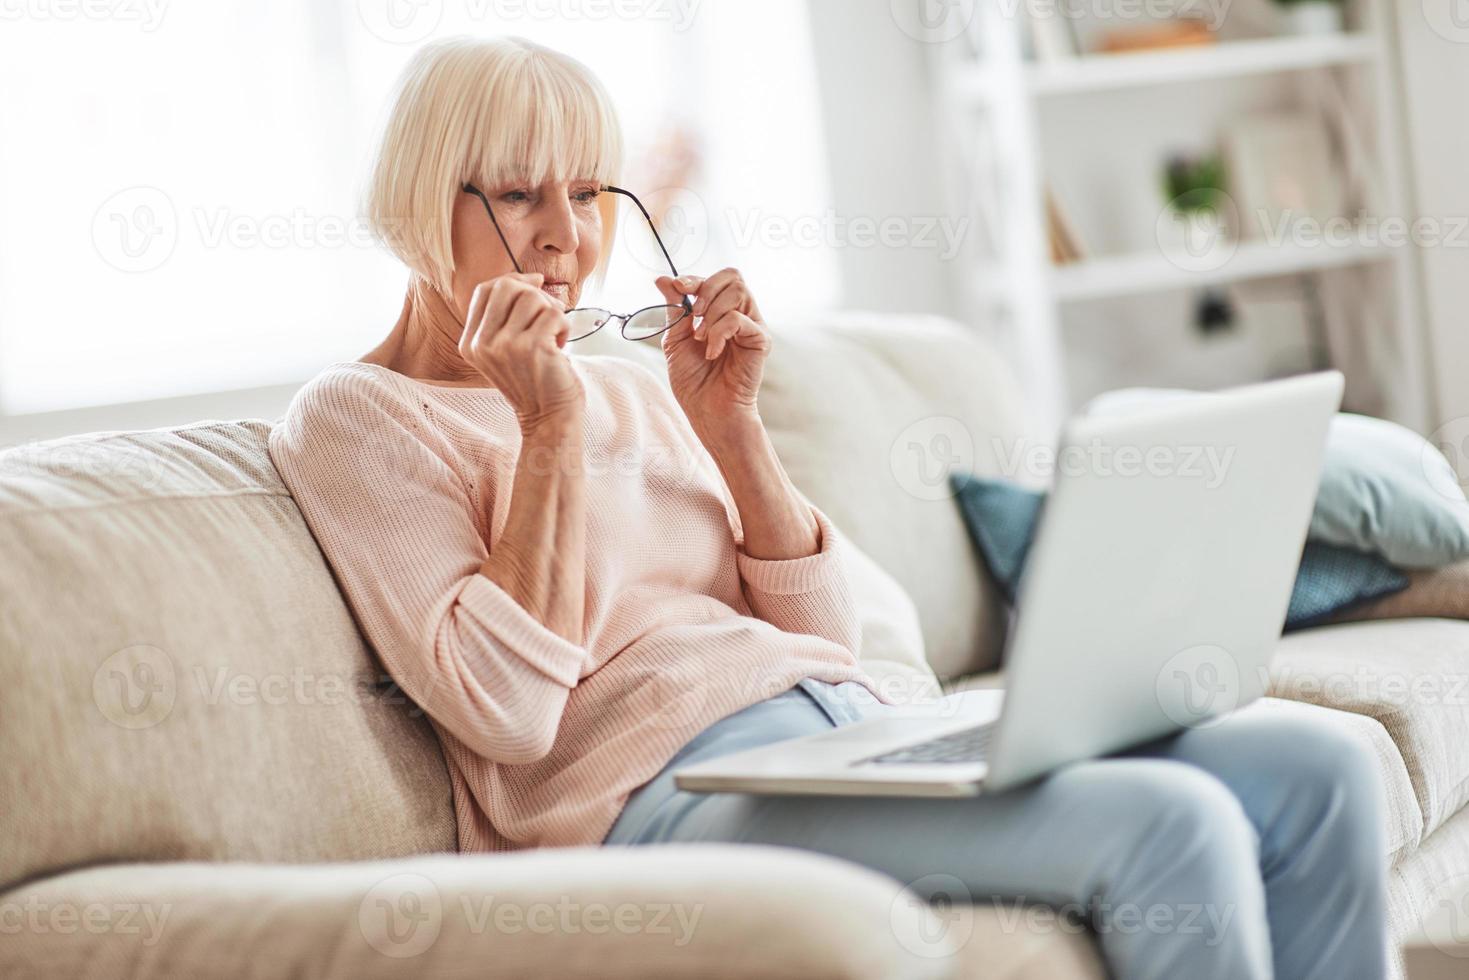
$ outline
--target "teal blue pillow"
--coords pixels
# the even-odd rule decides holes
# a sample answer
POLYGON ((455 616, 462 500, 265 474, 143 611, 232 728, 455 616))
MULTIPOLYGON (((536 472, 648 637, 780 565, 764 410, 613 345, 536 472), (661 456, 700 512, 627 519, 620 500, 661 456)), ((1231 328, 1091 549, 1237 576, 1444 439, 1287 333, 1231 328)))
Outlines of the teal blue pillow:
MULTIPOLYGON (((958 472, 951 479, 968 531, 995 583, 1008 602, 1014 604, 1036 525, 1045 501, 1045 495, 1005 480, 981 478, 958 472)), ((1317 541, 1306 542, 1286 617, 1285 630, 1300 629, 1355 606, 1405 590, 1410 582, 1405 574, 1376 555, 1317 541)))

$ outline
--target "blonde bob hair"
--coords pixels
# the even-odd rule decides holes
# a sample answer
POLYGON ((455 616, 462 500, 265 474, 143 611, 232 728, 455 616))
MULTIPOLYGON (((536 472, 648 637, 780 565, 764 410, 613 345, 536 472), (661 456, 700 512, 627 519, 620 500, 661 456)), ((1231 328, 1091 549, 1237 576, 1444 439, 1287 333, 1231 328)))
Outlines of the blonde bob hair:
MULTIPOLYGON (((549 180, 618 182, 624 148, 617 116, 605 88, 586 66, 569 56, 516 36, 485 39, 458 37, 427 44, 416 53, 401 78, 366 191, 365 216, 373 232, 410 269, 448 296, 454 269, 450 226, 456 198, 467 181, 485 190, 521 181, 532 187, 549 180)), ((603 277, 616 228, 616 195, 603 193, 597 199, 602 218, 602 250, 594 276, 603 277)))

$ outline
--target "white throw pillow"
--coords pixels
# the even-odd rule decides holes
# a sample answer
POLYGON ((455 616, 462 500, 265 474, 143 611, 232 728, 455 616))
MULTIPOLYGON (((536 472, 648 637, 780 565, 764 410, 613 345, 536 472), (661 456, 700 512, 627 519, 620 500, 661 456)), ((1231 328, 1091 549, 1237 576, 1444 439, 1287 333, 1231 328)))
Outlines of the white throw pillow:
POLYGON ((898 582, 849 539, 844 539, 844 551, 852 597, 857 608, 862 630, 860 661, 883 695, 898 703, 922 702, 942 694, 937 679, 927 660, 918 612, 911 598, 898 582))

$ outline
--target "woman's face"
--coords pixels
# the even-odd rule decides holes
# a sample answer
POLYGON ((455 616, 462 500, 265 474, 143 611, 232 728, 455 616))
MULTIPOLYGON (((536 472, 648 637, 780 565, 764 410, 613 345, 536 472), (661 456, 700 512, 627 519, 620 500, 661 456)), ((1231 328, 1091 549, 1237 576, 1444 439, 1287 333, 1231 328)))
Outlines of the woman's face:
MULTIPOLYGON (((584 281, 596 265, 600 254, 602 222, 597 202, 599 183, 589 180, 547 182, 538 186, 522 183, 480 188, 488 199, 499 226, 523 273, 544 275, 543 290, 570 308, 577 306, 584 281)), ((455 310, 463 320, 475 287, 484 281, 516 271, 480 199, 469 192, 457 194, 451 232, 455 271, 452 285, 455 310)))

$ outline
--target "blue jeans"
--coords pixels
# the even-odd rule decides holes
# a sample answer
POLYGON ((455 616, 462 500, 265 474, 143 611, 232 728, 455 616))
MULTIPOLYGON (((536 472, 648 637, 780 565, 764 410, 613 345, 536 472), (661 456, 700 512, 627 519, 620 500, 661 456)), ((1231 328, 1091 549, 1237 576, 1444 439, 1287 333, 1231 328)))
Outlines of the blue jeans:
POLYGON ((1091 924, 1110 970, 1119 980, 1380 979, 1387 971, 1385 907, 1386 854, 1382 794, 1374 760, 1361 745, 1318 719, 1246 708, 1211 726, 1189 729, 1119 755, 1069 765, 1028 786, 967 799, 785 796, 677 791, 671 771, 681 765, 830 728, 882 709, 856 684, 832 686, 811 680, 713 724, 687 744, 659 775, 633 793, 605 842, 636 845, 682 842, 733 842, 791 846, 840 857, 890 875, 926 896, 1016 903, 1040 903, 1078 914, 1091 924))

